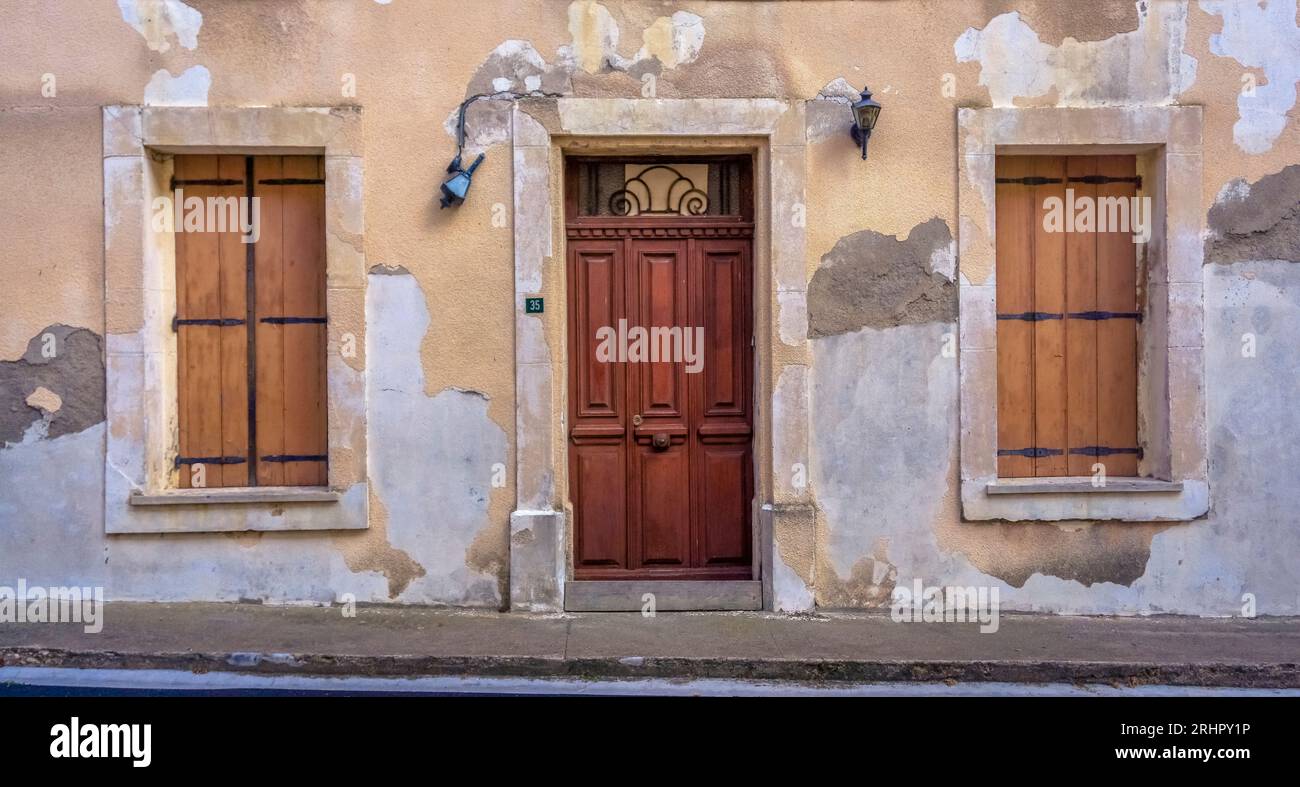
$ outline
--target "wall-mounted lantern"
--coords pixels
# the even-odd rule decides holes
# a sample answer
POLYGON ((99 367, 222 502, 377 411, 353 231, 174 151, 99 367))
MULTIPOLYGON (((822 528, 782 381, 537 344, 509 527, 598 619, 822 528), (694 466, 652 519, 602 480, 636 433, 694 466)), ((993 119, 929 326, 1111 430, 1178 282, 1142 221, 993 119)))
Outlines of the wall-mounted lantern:
POLYGON ((440 187, 441 193, 440 204, 443 209, 450 206, 458 206, 463 203, 472 182, 472 175, 485 158, 485 154, 481 153, 467 169, 462 167, 462 158, 465 139, 465 119, 467 107, 476 100, 487 97, 487 94, 477 94, 464 100, 458 108, 457 137, 457 154, 447 168, 447 172, 451 174, 440 187))
POLYGON ((854 123, 851 129, 853 138, 861 147, 863 161, 867 159, 867 148, 869 139, 877 121, 882 106, 872 99, 870 89, 864 87, 859 100, 851 105, 854 123))
POLYGON ((466 169, 461 168, 461 155, 458 153, 446 170, 452 174, 441 186, 442 197, 440 199, 441 209, 450 206, 457 206, 463 203, 471 184, 473 173, 485 158, 485 154, 480 153, 473 163, 466 169))

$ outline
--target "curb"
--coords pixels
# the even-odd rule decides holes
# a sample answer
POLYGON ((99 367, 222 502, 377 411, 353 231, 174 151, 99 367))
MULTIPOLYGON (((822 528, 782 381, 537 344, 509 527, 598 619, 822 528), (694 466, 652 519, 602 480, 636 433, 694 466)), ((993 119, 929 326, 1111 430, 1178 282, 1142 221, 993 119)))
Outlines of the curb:
POLYGON ((791 660, 666 657, 582 658, 523 656, 368 656, 240 652, 220 653, 126 653, 111 651, 82 651, 29 647, 0 648, 0 666, 90 669, 168 669, 200 673, 218 671, 271 675, 399 677, 455 676, 596 679, 658 678, 669 679, 726 679, 864 683, 899 682, 1091 683, 1134 687, 1153 685, 1238 688, 1300 689, 1300 664, 1178 663, 1116 662, 791 660))

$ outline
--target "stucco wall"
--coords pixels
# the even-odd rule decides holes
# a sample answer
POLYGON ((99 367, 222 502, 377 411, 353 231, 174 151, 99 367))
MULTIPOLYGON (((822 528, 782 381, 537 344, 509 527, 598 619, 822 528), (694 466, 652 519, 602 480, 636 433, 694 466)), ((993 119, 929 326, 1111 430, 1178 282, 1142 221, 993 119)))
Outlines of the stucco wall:
POLYGON ((454 149, 452 114, 465 96, 486 92, 659 99, 737 97, 807 102, 806 314, 778 314, 782 327, 811 341, 809 472, 817 526, 781 551, 814 557, 778 567, 778 574, 825 608, 881 606, 897 582, 997 584, 1006 608, 1063 612, 1238 614, 1244 593, 1255 594, 1260 613, 1300 614, 1300 410, 1293 404, 1300 365, 1300 166, 1300 132, 1294 119, 1300 52, 1296 0, 1200 2, 627 3, 275 2, 97 0, 54 6, 33 0, 0 6, 0 210, 8 229, 0 271, 0 584, 104 584, 108 598, 328 601, 350 592, 360 600, 499 607, 508 599, 509 517, 516 505, 514 479, 494 486, 495 467, 515 468, 515 314, 510 101, 479 101, 469 110, 470 152, 488 151, 465 206, 439 212, 436 191, 454 149), (101 105, 166 104, 363 107, 364 159, 370 530, 356 532, 104 536, 104 364, 95 357, 105 340, 101 105), (1187 523, 966 523, 959 514, 957 359, 942 349, 956 329, 957 107, 1165 105, 1204 106, 1205 352, 1212 507, 1208 517, 1187 523), (849 90, 868 83, 885 108, 866 163, 847 134, 849 90), (52 360, 39 352, 48 333, 61 349, 52 360), (1247 332, 1257 341, 1253 357, 1241 353, 1247 332))

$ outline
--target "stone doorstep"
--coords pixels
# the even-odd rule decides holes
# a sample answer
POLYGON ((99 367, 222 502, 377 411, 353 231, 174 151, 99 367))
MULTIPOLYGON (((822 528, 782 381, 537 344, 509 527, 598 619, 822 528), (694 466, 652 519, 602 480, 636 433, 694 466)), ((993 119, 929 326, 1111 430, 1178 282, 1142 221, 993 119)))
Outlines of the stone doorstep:
POLYGON ((615 581, 570 581, 565 583, 564 602, 566 612, 607 612, 624 611, 641 612, 651 600, 656 611, 756 611, 763 609, 761 581, 665 581, 619 580, 615 581))

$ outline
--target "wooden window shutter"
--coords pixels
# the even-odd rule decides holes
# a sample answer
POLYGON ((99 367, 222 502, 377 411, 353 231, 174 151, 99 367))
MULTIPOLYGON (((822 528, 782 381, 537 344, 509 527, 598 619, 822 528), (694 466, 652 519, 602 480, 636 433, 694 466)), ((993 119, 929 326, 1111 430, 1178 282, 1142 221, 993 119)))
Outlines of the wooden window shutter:
POLYGON ((243 198, 246 172, 245 156, 176 156, 175 177, 179 184, 173 193, 184 221, 187 201, 195 197, 203 202, 203 232, 183 231, 183 226, 175 227, 176 253, 178 404, 180 485, 214 487, 246 486, 249 482, 246 292, 247 245, 241 242, 238 222, 219 233, 206 221, 209 198, 243 198))
POLYGON ((1130 213, 1137 188, 1136 161, 1134 156, 1007 156, 997 159, 996 219, 998 472, 1000 477, 1092 476, 1094 463, 1103 463, 1107 475, 1136 476, 1141 455, 1137 436, 1137 324, 1140 320, 1133 222, 1130 213), (1094 225, 1089 228, 1072 227, 1067 218, 1081 200, 1092 205, 1094 225), (1050 199, 1056 197, 1064 224, 1049 231, 1044 222, 1050 199), (1121 197, 1127 204, 1122 211, 1110 212, 1106 201, 1121 197), (1128 215, 1127 223, 1111 220, 1128 215))
POLYGON ((271 156, 254 158, 255 189, 261 200, 262 233, 256 244, 256 406, 257 484, 261 485, 325 485, 327 472, 325 347, 326 341, 323 159, 312 156, 271 156))
POLYGON ((327 484, 325 347, 326 343, 323 161, 315 156, 184 155, 175 157, 175 197, 258 199, 258 241, 243 244, 238 220, 217 233, 206 222, 201 233, 176 228, 179 457, 181 487, 213 487, 327 484))

